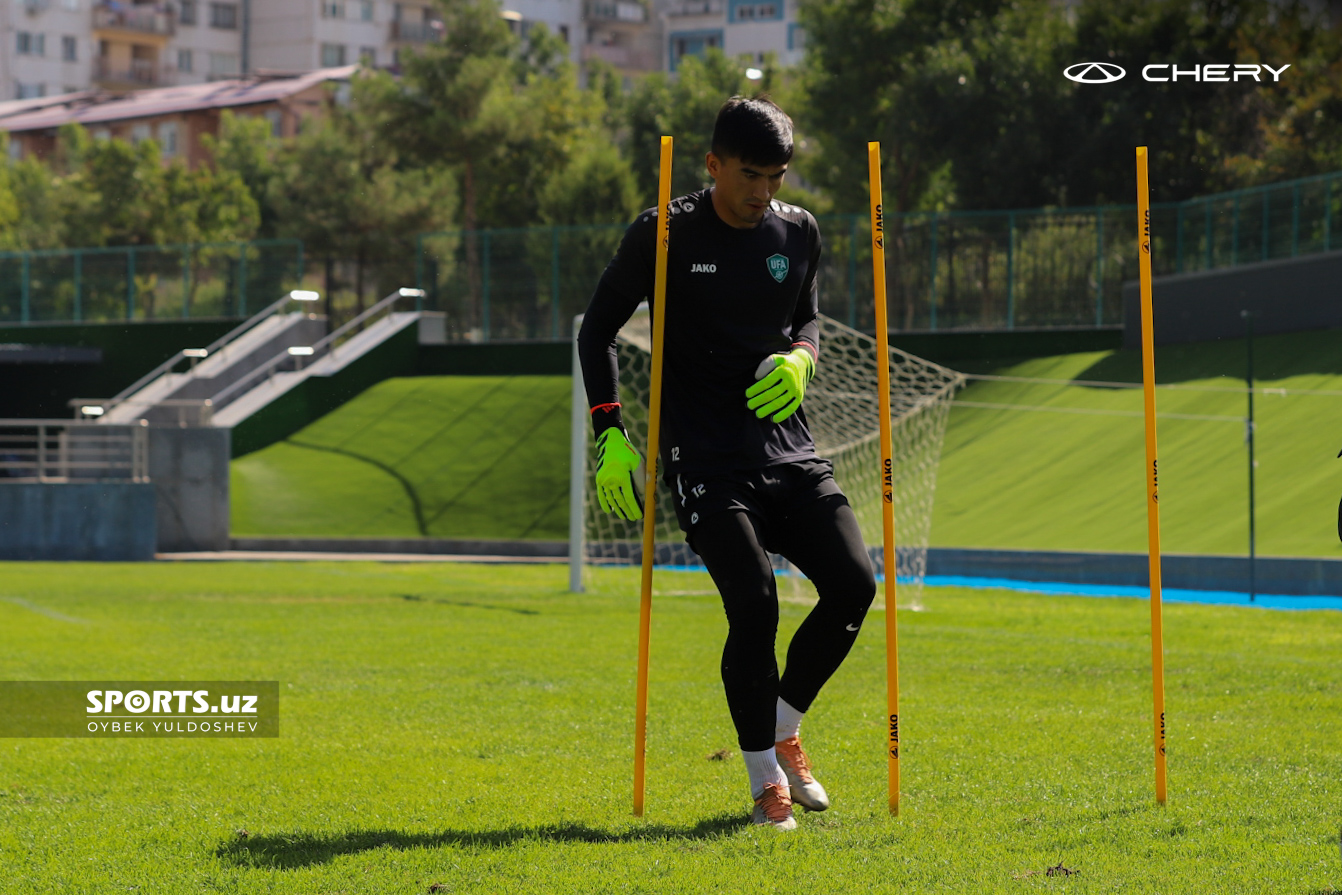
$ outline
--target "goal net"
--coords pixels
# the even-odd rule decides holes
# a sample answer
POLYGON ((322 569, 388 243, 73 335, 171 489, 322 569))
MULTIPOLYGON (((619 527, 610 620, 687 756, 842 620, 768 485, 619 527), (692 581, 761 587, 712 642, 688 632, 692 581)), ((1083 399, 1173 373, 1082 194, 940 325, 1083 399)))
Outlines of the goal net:
MULTIPOLYGON (((821 314, 820 323, 821 358, 805 396, 806 417, 819 454, 833 462, 835 478, 853 506, 878 574, 882 566, 882 525, 876 339, 821 314)), ((889 354, 892 393, 893 495, 895 509, 898 576, 920 590, 924 578, 937 468, 951 402, 965 377, 954 371, 891 347, 889 354)), ((576 349, 574 363, 573 464, 570 527, 571 586, 580 590, 583 569, 594 564, 640 564, 642 551, 642 522, 629 522, 603 512, 594 492, 595 459, 576 349)), ((651 368, 650 318, 644 304, 622 330, 618 342, 622 415, 632 442, 646 455, 651 368)), ((671 491, 659 480, 656 501, 656 564, 667 566, 702 566, 686 543, 674 516, 671 491)), ((787 568, 780 557, 775 567, 787 568)))

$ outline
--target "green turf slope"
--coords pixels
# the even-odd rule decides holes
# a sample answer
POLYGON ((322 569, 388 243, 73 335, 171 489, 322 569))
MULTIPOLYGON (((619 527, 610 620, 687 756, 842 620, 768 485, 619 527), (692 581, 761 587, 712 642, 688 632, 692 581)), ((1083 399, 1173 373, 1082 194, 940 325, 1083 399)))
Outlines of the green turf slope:
MULTIPOLYGON (((987 409, 958 405, 952 411, 938 478, 932 535, 933 545, 1044 549, 1146 551, 1142 391, 977 381, 959 394, 959 400, 1088 411, 1072 413, 987 409), (1129 415, 1098 415, 1093 411, 1120 411, 1129 415)), ((1244 554, 1248 543, 1248 472, 1245 440, 1244 341, 1157 348, 1157 380, 1162 383, 1239 387, 1239 393, 1161 389, 1157 394, 1162 549, 1169 552, 1244 554), (1225 416, 1237 421, 1190 419, 1185 416, 1225 416)), ((1342 394, 1330 395, 1260 395, 1256 397, 1257 513, 1259 554, 1342 557, 1337 531, 1338 500, 1342 493, 1342 394)), ((1257 338, 1254 370, 1260 387, 1342 391, 1342 330, 1257 338)), ((1067 355, 969 371, 1041 378, 1141 382, 1139 352, 1125 351, 1067 355)))
POLYGON ((236 536, 567 538, 570 378, 551 376, 508 377, 417 377, 386 380, 285 440, 232 462, 232 533, 236 536))

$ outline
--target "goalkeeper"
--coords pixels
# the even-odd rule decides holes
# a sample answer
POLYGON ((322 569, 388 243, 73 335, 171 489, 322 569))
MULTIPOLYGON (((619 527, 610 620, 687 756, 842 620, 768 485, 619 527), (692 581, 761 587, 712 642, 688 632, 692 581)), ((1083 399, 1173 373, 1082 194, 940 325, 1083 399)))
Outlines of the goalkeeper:
MULTIPOLYGON (((755 823, 794 829, 793 802, 815 811, 830 807, 826 791, 815 779, 798 737, 802 717, 850 651, 875 592, 874 576, 853 510, 832 476, 832 463, 817 456, 802 407, 805 390, 819 360, 817 271, 822 243, 812 214, 774 200, 793 152, 792 122, 766 98, 733 97, 719 111, 706 164, 714 186, 672 200, 663 358, 661 465, 690 548, 702 558, 721 595, 729 627, 720 668, 726 699, 749 775, 755 823), (815 584, 820 599, 791 640, 781 679, 774 650, 779 612, 770 552, 784 555, 815 584)), ((635 476, 640 457, 622 425, 618 393, 617 332, 653 292, 657 209, 646 209, 630 226, 596 287, 577 340, 598 450, 597 490, 601 508, 628 520, 642 517, 635 476)))

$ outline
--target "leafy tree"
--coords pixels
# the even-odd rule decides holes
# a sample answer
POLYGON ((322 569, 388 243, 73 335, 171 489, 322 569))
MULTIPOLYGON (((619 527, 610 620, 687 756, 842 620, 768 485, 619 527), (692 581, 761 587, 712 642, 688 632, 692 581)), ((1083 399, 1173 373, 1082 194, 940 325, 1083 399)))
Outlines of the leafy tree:
POLYGON ((280 234, 302 238, 310 253, 330 259, 352 259, 355 263, 356 314, 364 309, 365 278, 370 266, 391 260, 397 262, 395 286, 403 285, 405 260, 413 256, 416 234, 445 227, 455 209, 455 189, 444 168, 415 168, 404 164, 400 148, 385 124, 382 111, 370 102, 378 86, 365 80, 354 84, 354 98, 348 108, 334 107, 326 120, 309 128, 281 151, 268 200, 277 211, 280 234))
POLYGON ((276 158, 279 141, 272 136, 270 123, 262 117, 237 116, 228 109, 221 113, 219 137, 208 135, 202 136, 202 145, 210 154, 214 170, 221 172, 234 172, 241 180, 257 205, 259 218, 256 234, 257 238, 273 238, 278 235, 279 225, 278 213, 270 201, 271 184, 278 173, 276 158))
POLYGON ((713 126, 722 104, 733 96, 754 94, 754 86, 745 76, 745 66, 716 49, 710 49, 702 59, 688 55, 678 62, 677 78, 673 81, 663 73, 654 73, 638 82, 628 103, 628 148, 644 207, 655 204, 659 172, 660 136, 668 134, 674 136, 672 195, 679 195, 703 188, 709 181, 704 159, 711 146, 713 126))
POLYGON ((1044 203, 1050 120, 1056 116, 1057 44, 1064 33, 1060 16, 1046 0, 804 0, 800 16, 808 34, 802 85, 806 98, 798 120, 820 146, 811 176, 832 193, 837 208, 856 212, 866 208, 867 142, 880 140, 887 209, 904 212, 967 201, 972 207, 1044 203))

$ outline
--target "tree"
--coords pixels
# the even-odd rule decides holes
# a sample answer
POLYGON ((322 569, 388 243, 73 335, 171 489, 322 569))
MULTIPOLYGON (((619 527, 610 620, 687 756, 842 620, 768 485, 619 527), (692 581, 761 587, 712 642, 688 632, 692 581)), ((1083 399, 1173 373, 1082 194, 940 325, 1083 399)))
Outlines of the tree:
POLYGON ((798 121, 820 146, 811 176, 833 194, 836 207, 856 212, 866 208, 866 148, 868 141, 880 140, 887 209, 898 213, 966 202, 972 207, 1042 204, 1050 199, 1046 167, 1052 119, 1056 118, 1057 47, 1065 33, 1061 16, 1047 0, 890 0, 804 0, 800 15, 807 32, 807 53, 801 76, 805 98, 798 121))
POLYGON ((202 136, 202 145, 210 154, 212 167, 219 172, 233 172, 239 177, 257 205, 259 217, 256 233, 258 238, 273 238, 278 235, 279 225, 278 213, 270 201, 271 184, 278 173, 276 159, 279 141, 272 136, 270 122, 261 117, 236 116, 229 109, 221 113, 219 136, 206 135, 202 136))
POLYGON ((754 94, 754 86, 745 76, 745 66, 728 58, 718 49, 710 49, 703 58, 687 56, 679 60, 677 78, 673 81, 663 73, 653 73, 638 82, 627 106, 629 133, 627 153, 631 158, 640 194, 645 197, 644 206, 655 204, 659 172, 660 136, 669 134, 674 137, 672 195, 679 195, 703 188, 709 181, 704 159, 711 146, 713 127, 722 104, 733 96, 754 94))
POLYGON ((455 190, 449 173, 443 167, 421 168, 406 164, 400 148, 371 98, 378 95, 375 83, 357 81, 349 108, 335 107, 324 121, 310 128, 281 150, 268 199, 278 215, 280 233, 302 239, 309 252, 327 259, 352 259, 355 263, 356 314, 364 309, 365 277, 370 265, 391 261, 398 262, 395 285, 404 285, 405 261, 413 256, 416 234, 445 227, 455 210, 455 190))

